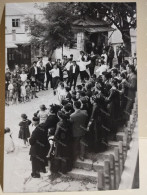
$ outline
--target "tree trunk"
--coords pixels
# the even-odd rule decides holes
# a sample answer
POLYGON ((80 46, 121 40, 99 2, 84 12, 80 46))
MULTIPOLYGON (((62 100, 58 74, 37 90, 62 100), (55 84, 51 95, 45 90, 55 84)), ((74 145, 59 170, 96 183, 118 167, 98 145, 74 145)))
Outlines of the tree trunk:
POLYGON ((53 54, 54 50, 52 48, 50 51, 49 49, 48 57, 51 58, 53 54))
POLYGON ((130 29, 126 30, 126 29, 121 32, 122 34, 122 38, 124 43, 125 49, 125 55, 126 57, 130 57, 131 55, 131 42, 130 29))

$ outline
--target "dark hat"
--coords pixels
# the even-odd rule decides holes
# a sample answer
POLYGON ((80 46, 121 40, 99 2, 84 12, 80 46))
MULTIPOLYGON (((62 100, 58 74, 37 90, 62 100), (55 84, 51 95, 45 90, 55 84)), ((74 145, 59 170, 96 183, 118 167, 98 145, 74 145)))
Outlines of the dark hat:
POLYGON ((47 109, 45 105, 44 104, 40 106, 41 111, 42 110, 46 110, 47 109))
POLYGON ((25 114, 21 114, 21 118, 26 119, 27 119, 27 115, 25 114))
POLYGON ((39 117, 35 117, 35 116, 31 119, 35 122, 39 122, 40 118, 39 120, 39 117))
POLYGON ((71 110, 72 110, 72 105, 69 103, 65 105, 64 108, 65 111, 68 112, 71 110))
POLYGON ((63 99, 61 102, 61 103, 63 106, 67 104, 68 104, 69 101, 67 99, 63 99))

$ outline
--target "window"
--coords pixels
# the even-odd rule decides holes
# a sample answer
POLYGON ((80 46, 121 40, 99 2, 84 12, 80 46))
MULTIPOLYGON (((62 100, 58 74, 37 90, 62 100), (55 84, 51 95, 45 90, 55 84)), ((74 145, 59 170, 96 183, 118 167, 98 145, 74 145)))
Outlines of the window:
POLYGON ((12 27, 20 27, 20 19, 12 19, 12 27))

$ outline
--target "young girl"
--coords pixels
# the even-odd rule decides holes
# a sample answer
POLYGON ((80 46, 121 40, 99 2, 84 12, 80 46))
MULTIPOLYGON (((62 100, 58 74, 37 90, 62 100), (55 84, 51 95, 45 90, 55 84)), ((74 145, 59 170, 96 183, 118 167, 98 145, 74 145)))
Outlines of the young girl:
POLYGON ((25 83, 22 83, 21 88, 21 94, 22 102, 25 103, 26 97, 26 90, 25 83))
POLYGON ((5 142, 4 149, 7 154, 13 152, 14 152, 15 148, 11 133, 10 128, 5 128, 4 132, 5 136, 5 140, 4 144, 5 142))
POLYGON ((14 81, 13 86, 13 104, 17 104, 18 102, 18 88, 16 83, 14 81))
POLYGON ((60 70, 57 65, 58 64, 54 64, 53 69, 48 72, 52 75, 52 83, 54 95, 56 95, 56 89, 58 84, 60 80, 60 70))
POLYGON ((48 112, 46 107, 44 106, 46 105, 41 105, 40 107, 40 111, 38 112, 37 117, 39 117, 40 121, 40 125, 42 123, 46 123, 45 122, 48 116, 48 112))
POLYGON ((28 138, 30 137, 29 125, 31 124, 31 121, 27 119, 27 115, 25 114, 21 114, 22 121, 19 123, 20 129, 18 138, 19 137, 21 139, 23 139, 24 143, 24 147, 26 147, 26 143, 28 142, 28 138))
POLYGON ((58 97, 59 102, 61 103, 62 100, 66 98, 67 93, 65 89, 64 84, 65 83, 61 82, 58 87, 57 89, 58 97))
POLYGON ((31 80, 31 84, 30 82, 31 88, 32 96, 31 94, 32 98, 31 96, 32 100, 34 96, 35 98, 39 98, 36 96, 36 84, 35 77, 32 77, 31 80))
POLYGON ((8 90, 9 96, 8 95, 9 99, 11 105, 12 104, 13 96, 13 87, 14 89, 13 84, 13 80, 11 78, 10 83, 8 86, 8 90))
POLYGON ((30 83, 31 82, 27 81, 26 90, 26 101, 30 101, 31 88, 30 83))

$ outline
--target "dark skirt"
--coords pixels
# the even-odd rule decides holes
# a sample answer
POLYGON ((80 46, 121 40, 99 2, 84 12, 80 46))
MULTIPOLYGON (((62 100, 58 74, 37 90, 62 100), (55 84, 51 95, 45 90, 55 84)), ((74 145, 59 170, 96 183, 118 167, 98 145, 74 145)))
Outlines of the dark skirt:
POLYGON ((29 129, 20 129, 18 138, 25 140, 26 139, 30 137, 30 133, 29 129))

